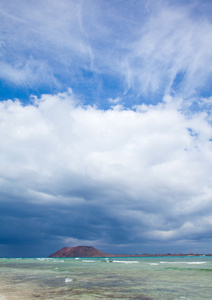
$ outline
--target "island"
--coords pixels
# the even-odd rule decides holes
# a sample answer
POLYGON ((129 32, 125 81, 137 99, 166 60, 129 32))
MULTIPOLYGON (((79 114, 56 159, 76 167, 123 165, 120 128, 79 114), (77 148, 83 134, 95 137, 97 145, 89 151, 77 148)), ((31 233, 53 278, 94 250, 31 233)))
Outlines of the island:
POLYGON ((212 256, 212 254, 195 254, 191 253, 185 254, 180 253, 178 254, 173 254, 169 253, 165 254, 118 254, 111 254, 105 253, 91 246, 78 246, 74 247, 65 247, 57 251, 49 256, 49 257, 56 258, 66 258, 71 257, 75 258, 79 257, 153 257, 174 256, 212 256))

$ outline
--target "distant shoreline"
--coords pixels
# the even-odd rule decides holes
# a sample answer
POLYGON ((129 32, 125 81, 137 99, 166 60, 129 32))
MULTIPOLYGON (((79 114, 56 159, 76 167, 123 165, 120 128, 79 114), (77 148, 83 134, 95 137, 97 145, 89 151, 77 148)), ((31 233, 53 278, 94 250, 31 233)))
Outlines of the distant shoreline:
POLYGON ((187 254, 181 254, 183 253, 175 254, 168 253, 166 254, 140 254, 142 255, 138 254, 131 254, 133 255, 129 254, 130 255, 126 254, 110 254, 111 256, 128 257, 164 257, 168 256, 166 257, 172 256, 176 257, 177 256, 212 256, 212 254, 195 254, 191 253, 187 254))
POLYGON ((96 258, 119 257, 155 257, 205 257, 212 256, 212 254, 140 254, 142 255, 136 254, 133 255, 129 254, 107 254, 104 256, 52 256, 52 255, 47 257, 50 258, 89 258, 96 258))
POLYGON ((193 257, 204 256, 202 257, 207 256, 212 256, 212 254, 180 254, 182 253, 178 254, 173 254, 167 253, 169 254, 144 254, 138 255, 140 254, 129 255, 125 254, 127 255, 121 254, 110 254, 107 256, 114 257, 193 257))
POLYGON ((177 253, 171 254, 172 253, 162 254, 146 254, 148 253, 140 254, 111 254, 105 253, 91 246, 79 246, 75 247, 65 247, 47 257, 59 258, 74 257, 72 258, 89 257, 117 257, 178 257, 187 256, 191 257, 206 256, 212 256, 212 254, 197 254, 189 253, 187 254, 183 253, 175 254, 177 253))
POLYGON ((138 258, 142 257, 146 258, 157 257, 211 257, 212 255, 212 254, 183 254, 179 253, 181 254, 140 254, 142 255, 136 254, 133 255, 129 254, 106 254, 103 256, 52 256, 54 255, 49 256, 45 256, 27 257, 0 257, 0 260, 9 259, 37 259, 56 258, 63 258, 61 259, 70 258, 113 258, 121 258, 123 257, 128 258, 132 257, 133 258, 138 258))

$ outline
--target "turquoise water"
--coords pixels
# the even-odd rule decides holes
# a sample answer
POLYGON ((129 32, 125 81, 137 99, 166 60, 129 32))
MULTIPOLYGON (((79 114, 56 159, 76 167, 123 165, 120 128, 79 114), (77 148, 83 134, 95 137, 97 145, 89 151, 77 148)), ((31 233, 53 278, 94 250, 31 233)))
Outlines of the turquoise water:
POLYGON ((76 259, 72 258, 64 259, 51 258, 17 259, 0 259, 0 300, 59 299, 144 299, 148 300, 153 299, 171 300, 196 299, 212 299, 212 257, 202 256, 200 257, 170 257, 148 258, 92 258, 76 259))

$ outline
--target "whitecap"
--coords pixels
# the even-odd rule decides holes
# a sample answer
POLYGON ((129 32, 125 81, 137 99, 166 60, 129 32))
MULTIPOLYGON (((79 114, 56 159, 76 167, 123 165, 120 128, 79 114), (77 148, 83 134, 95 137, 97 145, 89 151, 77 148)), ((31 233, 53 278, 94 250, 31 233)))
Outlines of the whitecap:
POLYGON ((199 264, 197 265, 201 264, 205 264, 207 262, 204 261, 202 262, 187 262, 187 264, 199 264))
POLYGON ((167 261, 160 261, 161 264, 202 264, 207 263, 205 261, 199 262, 190 262, 182 261, 176 262, 178 261, 173 262, 167 261))
MULTIPOLYGON (((35 258, 39 261, 52 261, 52 258, 35 258)), ((54 261, 54 260, 53 259, 53 261, 54 261)))
POLYGON ((93 260, 82 260, 82 262, 91 263, 99 262, 98 263, 101 261, 93 260))
POLYGON ((73 281, 73 279, 71 278, 66 278, 65 281, 65 283, 69 283, 73 281))
POLYGON ((158 263, 150 263, 150 265, 158 265, 158 263))
POLYGON ((57 260, 53 260, 53 262, 62 263, 64 263, 64 260, 59 260, 61 259, 57 260))
POLYGON ((113 260, 113 263, 123 263, 127 264, 138 263, 138 261, 121 261, 113 260))
POLYGON ((160 261, 161 264, 184 264, 187 262, 179 261, 181 262, 174 261, 176 262, 166 261, 160 261))

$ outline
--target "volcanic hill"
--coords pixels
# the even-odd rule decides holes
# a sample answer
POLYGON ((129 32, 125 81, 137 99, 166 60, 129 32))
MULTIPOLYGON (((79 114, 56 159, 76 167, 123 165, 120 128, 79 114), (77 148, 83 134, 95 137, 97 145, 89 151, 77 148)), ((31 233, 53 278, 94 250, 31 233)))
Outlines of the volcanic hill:
POLYGON ((91 246, 78 246, 76 247, 65 247, 54 253, 49 256, 50 257, 103 257, 112 256, 114 255, 106 254, 104 253, 91 246))

